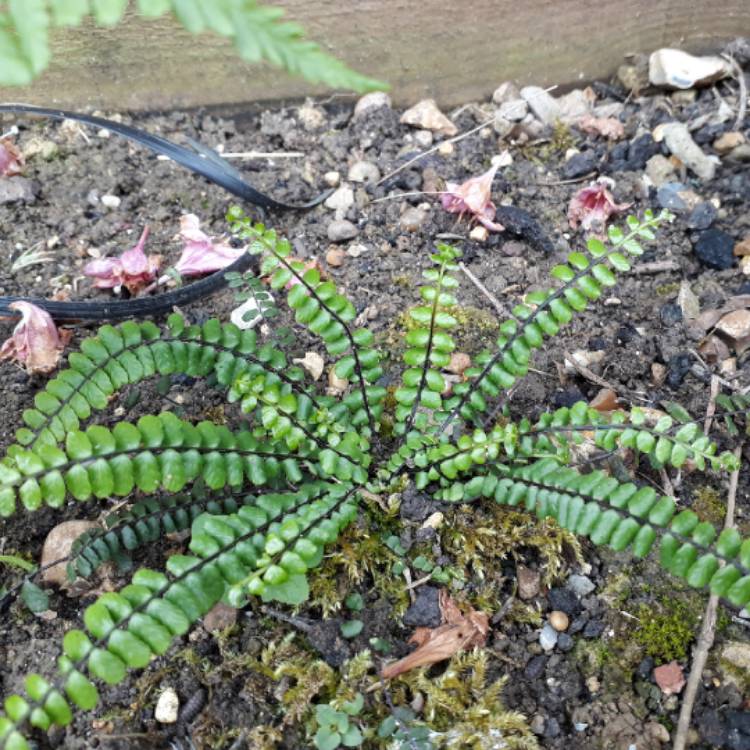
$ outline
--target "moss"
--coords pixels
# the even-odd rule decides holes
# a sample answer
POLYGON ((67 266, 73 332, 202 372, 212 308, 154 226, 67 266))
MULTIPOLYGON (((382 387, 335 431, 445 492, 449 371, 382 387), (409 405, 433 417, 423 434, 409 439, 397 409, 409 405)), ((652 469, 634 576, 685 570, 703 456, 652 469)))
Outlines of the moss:
POLYGON ((679 290, 680 286, 680 282, 672 282, 663 284, 656 287, 656 294, 660 297, 669 297, 675 295, 679 290))
POLYGON ((720 527, 723 525, 726 514, 726 503, 723 495, 718 492, 715 488, 706 485, 695 490, 691 507, 694 512, 702 519, 720 527))
POLYGON ((391 280, 394 285, 403 289, 411 289, 414 285, 414 281, 411 275, 407 273, 402 274, 394 274, 391 276, 391 280))
POLYGON ((655 607, 653 603, 642 603, 637 610, 638 625, 632 635, 634 641, 641 646, 644 653, 654 658, 657 663, 664 663, 674 660, 684 659, 695 636, 695 629, 697 622, 696 611, 687 605, 682 599, 671 598, 661 602, 655 607))

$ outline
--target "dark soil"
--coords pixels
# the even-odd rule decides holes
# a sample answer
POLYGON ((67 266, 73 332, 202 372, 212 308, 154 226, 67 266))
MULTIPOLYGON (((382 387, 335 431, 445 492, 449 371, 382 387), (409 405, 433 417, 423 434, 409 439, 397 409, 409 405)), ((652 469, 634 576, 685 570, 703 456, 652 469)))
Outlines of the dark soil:
MULTIPOLYGON (((642 187, 645 158, 662 149, 644 136, 673 109, 675 118, 689 122, 716 109, 716 98, 707 89, 685 105, 659 95, 628 102, 621 113, 626 139, 615 143, 571 129, 548 132, 539 141, 511 147, 513 163, 499 172, 494 185, 495 202, 522 209, 526 214, 500 213, 517 232, 493 233, 485 243, 468 239, 468 224, 443 211, 432 196, 397 194, 440 190, 444 180, 459 181, 487 170, 491 158, 505 148, 490 126, 456 143, 451 154, 432 152, 379 186, 354 184, 354 203, 341 217, 356 224, 359 236, 338 247, 360 246, 336 268, 326 262, 333 211, 325 207, 265 216, 248 209, 290 239, 298 258, 315 257, 366 317, 396 362, 403 329, 395 324, 400 313, 413 303, 434 241, 446 235, 463 249, 466 265, 508 309, 531 289, 548 284, 548 270, 583 240, 567 226, 568 200, 585 182, 566 182, 565 150, 574 146, 587 154, 596 171, 616 179, 615 197, 636 212, 659 207, 655 190, 642 187), (422 224, 407 231, 401 221, 404 210, 426 204, 422 224)), ((695 635, 706 598, 671 586, 653 563, 637 563, 583 546, 584 572, 597 588, 580 597, 564 586, 568 574, 582 572, 568 553, 555 588, 543 588, 525 604, 543 620, 507 616, 494 620, 489 645, 491 675, 509 675, 504 703, 528 716, 543 748, 660 748, 658 725, 672 733, 679 710, 679 698, 664 696, 652 680, 654 661, 633 638, 639 605, 670 611, 683 602, 695 616, 690 626, 695 635), (566 611, 572 624, 555 649, 545 653, 539 643, 539 626, 552 608, 566 611)), ((35 183, 33 200, 0 206, 0 294, 100 298, 81 271, 95 247, 103 255, 120 253, 134 244, 145 224, 152 230, 147 250, 164 255, 164 267, 177 259, 181 245, 174 239, 182 212, 195 212, 214 235, 226 231, 225 214, 233 199, 218 189, 116 137, 24 119, 18 141, 23 149, 35 137, 57 144, 53 159, 31 158, 25 175, 35 183), (10 265, 25 249, 47 246, 52 259, 13 273, 10 265), (108 210, 99 199, 106 194, 120 197, 120 207, 108 210)), ((129 748, 183 746, 229 748, 243 730, 280 721, 278 684, 256 668, 264 646, 297 629, 315 657, 336 665, 379 637, 390 642, 398 656, 415 625, 435 626, 437 593, 425 587, 407 616, 365 576, 359 585, 348 584, 339 568, 338 592, 359 591, 365 597, 364 633, 348 643, 339 637, 338 621, 326 622, 319 607, 301 607, 300 621, 288 622, 250 606, 230 632, 218 638, 199 629, 142 674, 131 675, 120 687, 104 689, 97 714, 78 717, 70 729, 40 740, 39 746, 129 748), (152 719, 156 697, 168 684, 177 691, 183 707, 196 694, 189 717, 164 728, 152 719)), ((512 395, 512 414, 534 416, 544 409, 595 397, 601 385, 561 369, 565 351, 604 351, 604 360, 589 367, 614 387, 624 404, 658 406, 665 400, 679 402, 701 421, 706 410, 710 372, 691 352, 697 345, 675 306, 678 283, 688 279, 704 310, 717 308, 743 288, 745 278, 736 266, 719 272, 700 263, 692 247, 706 230, 689 228, 689 212, 680 212, 640 262, 673 261, 672 271, 627 274, 602 305, 580 316, 534 360, 535 369, 512 395)), ((395 111, 384 107, 353 121, 350 106, 336 99, 308 106, 227 117, 205 112, 123 118, 149 131, 177 140, 185 134, 224 151, 301 151, 305 157, 242 162, 242 170, 253 185, 287 202, 302 202, 323 189, 325 173, 336 170, 345 182, 349 165, 364 159, 386 174, 423 150, 395 111)), ((74 625, 94 594, 71 598, 52 591, 52 618, 38 619, 17 603, 0 615, 0 693, 10 694, 29 670, 50 673, 63 632, 74 625)), ((695 748, 749 748, 748 693, 730 681, 715 656, 709 662, 694 711, 695 748)), ((750 233, 750 173, 744 164, 723 160, 712 183, 682 177, 703 200, 717 202, 710 224, 738 241, 750 233)), ((214 418, 224 402, 221 394, 199 384, 175 382, 165 396, 151 384, 140 388, 139 399, 123 394, 100 419, 104 422, 177 407, 192 419, 214 418)), ((98 517, 94 505, 13 518, 0 525, 0 553, 20 553, 36 561, 47 532, 63 518, 98 517)), ((0 424, 0 441, 7 446, 42 381, 5 362, 0 365, 0 398, 6 417, 0 424)), ((462 275, 459 299, 469 321, 457 335, 461 349, 473 355, 496 335, 497 313, 484 295, 462 275)), ((399 532, 406 547, 425 545, 448 566, 456 561, 440 547, 441 536, 419 530, 423 519, 437 508, 420 495, 404 497, 399 532)), ((532 544, 507 553, 486 575, 496 581, 497 608, 514 592, 516 563, 539 568, 544 560, 532 544)), ((728 477, 683 473, 677 492, 685 507, 695 503, 700 487, 714 486, 723 497, 728 477)), ((227 317, 235 304, 226 290, 183 311, 189 318, 227 317)), ((749 620, 732 620, 729 608, 721 619, 714 654, 728 641, 750 641, 749 620)), ((492 107, 473 105, 462 108, 453 120, 463 133, 492 116, 492 107)), ((304 725, 285 727, 279 748, 312 747, 304 725)), ((491 519, 480 511, 444 509, 447 523, 483 524, 491 519)), ((747 533, 750 514, 747 478, 742 478, 736 520, 747 533)), ((732 122, 701 127, 693 134, 705 150, 732 122)), ((476 570, 467 567, 464 600, 475 603, 482 584, 476 570)), ((154 565, 180 543, 167 541, 136 562, 154 565)), ((748 354, 737 357, 735 386, 748 385, 748 354)), ((298 339, 293 356, 323 349, 309 338, 298 339)), ((659 476, 643 466, 639 480, 660 484, 659 476)), ((0 582, 13 584, 18 576, 3 567, 0 582)), ((101 585, 121 582, 112 570, 101 585)), ((0 326, 2 340, 10 334, 12 323, 0 326)), ((689 647, 679 662, 689 671, 689 647)))

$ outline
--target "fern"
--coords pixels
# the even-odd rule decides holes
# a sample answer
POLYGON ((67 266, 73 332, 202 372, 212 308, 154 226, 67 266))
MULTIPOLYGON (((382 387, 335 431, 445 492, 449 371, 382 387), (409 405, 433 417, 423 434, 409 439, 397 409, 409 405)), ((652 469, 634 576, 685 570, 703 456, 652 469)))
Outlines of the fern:
MULTIPOLYGON (((99 683, 118 684, 130 669, 146 667, 220 601, 239 608, 255 597, 297 605, 309 596, 308 575, 321 563, 324 551, 356 517, 362 497, 401 490, 409 480, 438 500, 460 503, 491 501, 549 519, 594 543, 641 557, 656 551, 663 569, 698 589, 706 589, 739 607, 750 603, 750 542, 732 527, 719 533, 689 510, 678 511, 674 499, 596 469, 582 474, 576 467, 576 454, 586 443, 608 454, 626 447, 656 467, 686 465, 718 471, 737 469, 733 453, 722 452, 679 405, 666 404, 668 413, 653 421, 643 409, 604 415, 582 403, 530 418, 483 424, 482 418, 526 372, 532 353, 614 282, 666 215, 628 220, 628 234, 612 230, 608 244, 590 240, 587 254, 574 252, 552 272, 560 286, 529 295, 502 326, 497 346, 448 393, 442 372, 452 352, 458 249, 439 244, 420 294, 423 304, 412 309, 403 370, 394 389, 393 433, 383 429, 388 417, 381 359, 370 330, 354 327, 355 307, 332 283, 291 256, 290 243, 233 209, 228 220, 259 260, 259 274, 232 278, 230 283, 256 299, 263 314, 278 314, 261 278, 286 301, 295 323, 322 340, 337 375, 350 383, 341 397, 324 392, 299 368, 291 367, 277 342, 261 342, 255 332, 215 320, 191 326, 179 315, 171 315, 163 328, 149 322, 103 326, 68 357, 68 365, 38 393, 0 464, 0 515, 117 497, 138 499, 77 540, 67 561, 70 576, 87 576, 108 559, 129 570, 134 551, 170 533, 190 529, 188 551, 168 557, 165 572, 140 568, 122 590, 101 595, 83 614, 84 627, 66 633, 55 676, 28 675, 23 694, 7 696, 0 722, 0 749, 26 750, 26 724, 43 730, 71 722, 74 709, 92 709, 99 700, 99 683), (195 424, 168 411, 108 426, 87 423, 127 386, 176 373, 206 378, 236 407, 239 424, 235 429, 205 421, 195 424)), ((745 396, 720 397, 731 436, 749 405, 745 396)), ((31 585, 32 573, 15 590, 31 585)))
MULTIPOLYGON (((171 12, 186 29, 195 34, 209 31, 230 39, 243 60, 254 63, 266 61, 308 81, 361 92, 387 88, 386 84, 357 73, 304 37, 300 26, 282 19, 284 10, 259 4, 252 0, 138 0, 135 5, 139 13, 146 18, 156 18, 171 12)), ((56 27, 76 27, 90 17, 100 26, 112 27, 121 21, 129 4, 128 0, 8 0, 0 5, 0 85, 22 86, 28 84, 46 69, 50 60, 49 29, 56 27)))

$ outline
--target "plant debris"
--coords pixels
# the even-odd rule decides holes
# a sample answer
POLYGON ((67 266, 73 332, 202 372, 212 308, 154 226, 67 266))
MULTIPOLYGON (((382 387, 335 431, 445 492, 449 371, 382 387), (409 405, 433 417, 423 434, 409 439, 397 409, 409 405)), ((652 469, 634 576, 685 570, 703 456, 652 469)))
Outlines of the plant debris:
POLYGON ((0 359, 10 359, 24 366, 29 374, 48 374, 56 368, 65 347, 72 335, 71 331, 57 328, 50 315, 44 310, 28 302, 18 301, 10 304, 9 308, 20 312, 22 316, 11 336, 0 346, 0 359))

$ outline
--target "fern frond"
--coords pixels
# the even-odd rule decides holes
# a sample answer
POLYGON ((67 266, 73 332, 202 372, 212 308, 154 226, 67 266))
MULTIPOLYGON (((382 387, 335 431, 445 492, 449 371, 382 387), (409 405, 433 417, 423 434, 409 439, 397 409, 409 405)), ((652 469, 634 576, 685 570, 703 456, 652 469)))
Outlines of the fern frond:
POLYGON ((166 562, 169 575, 146 569, 137 570, 130 584, 117 593, 106 593, 84 611, 85 630, 70 630, 63 639, 63 654, 58 661, 59 677, 52 682, 34 673, 27 677, 25 696, 11 695, 4 702, 6 716, 0 716, 0 749, 17 750, 30 747, 20 730, 25 722, 45 730, 54 725, 64 726, 72 720, 71 704, 87 711, 98 704, 98 691, 93 678, 113 685, 123 680, 128 669, 145 667, 154 656, 165 653, 175 638, 182 635, 224 597, 235 603, 249 594, 282 599, 303 584, 306 571, 320 562, 323 546, 334 540, 357 513, 352 490, 318 483, 301 492, 261 495, 255 505, 247 505, 228 517, 201 516, 194 522, 190 556, 174 555, 166 562))
POLYGON ((598 238, 590 238, 587 243, 588 254, 577 251, 569 254, 567 264, 556 266, 551 273, 564 284, 556 290, 543 290, 527 294, 524 302, 513 309, 513 317, 501 324, 497 351, 493 354, 486 353, 477 360, 480 367, 468 369, 465 374, 470 380, 454 387, 456 397, 447 403, 450 412, 441 425, 440 432, 444 432, 458 415, 469 421, 488 408, 485 396, 494 397, 513 386, 518 379, 527 373, 531 353, 542 346, 545 338, 556 335, 562 326, 568 324, 576 313, 581 312, 601 296, 603 288, 616 284, 614 272, 627 270, 631 267, 627 256, 640 256, 643 251, 637 238, 654 239, 652 229, 671 216, 664 210, 657 217, 647 210, 642 221, 632 217, 628 218, 629 233, 625 235, 618 227, 609 227, 609 248, 598 238))
MULTIPOLYGON (((249 62, 266 61, 311 82, 360 92, 388 89, 387 84, 357 73, 313 42, 305 39, 301 27, 297 24, 283 20, 283 9, 258 4, 253 0, 147 0, 137 0, 138 11, 146 18, 156 18, 171 11, 179 22, 189 31, 195 34, 208 30, 221 36, 231 39, 241 58, 249 62)), ((7 0, 5 12, 0 12, 0 85, 27 85, 47 67, 50 58, 49 43, 49 28, 78 26, 89 17, 101 26, 110 27, 121 22, 129 0, 7 0)))

